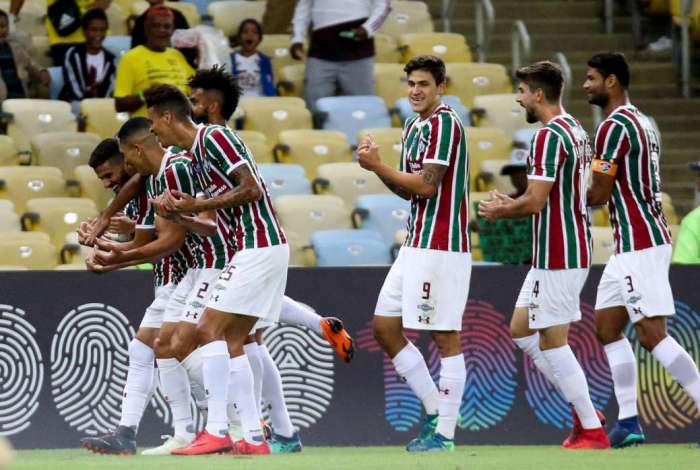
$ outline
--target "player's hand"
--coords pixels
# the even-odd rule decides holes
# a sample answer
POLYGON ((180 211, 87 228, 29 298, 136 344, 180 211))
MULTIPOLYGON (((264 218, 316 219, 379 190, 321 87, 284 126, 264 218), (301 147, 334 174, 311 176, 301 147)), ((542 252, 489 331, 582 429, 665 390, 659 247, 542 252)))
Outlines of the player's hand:
POLYGON ((129 235, 133 234, 135 227, 135 222, 124 214, 123 213, 119 213, 114 216, 110 218, 110 223, 108 229, 111 232, 129 235))
POLYGON ((358 161, 361 167, 367 170, 372 171, 382 163, 379 154, 379 147, 375 142, 372 135, 368 134, 361 142, 357 149, 358 161))
POLYGON ((365 28, 361 26, 353 30, 355 36, 355 40, 358 41, 366 40, 368 38, 368 34, 365 28))
POLYGON ((92 225, 95 223, 96 219, 89 219, 89 220, 81 222, 76 230, 78 238, 78 243, 85 246, 92 246, 87 244, 87 240, 92 230, 92 225))
POLYGON ((491 190, 490 195, 492 200, 496 200, 503 203, 509 203, 513 201, 513 199, 509 196, 500 192, 497 190, 491 190))
POLYGON ((95 248, 106 252, 118 253, 120 255, 126 251, 128 247, 124 244, 119 242, 110 241, 103 238, 98 238, 95 242, 95 248))
POLYGON ((198 200, 192 196, 188 194, 175 190, 170 190, 169 193, 172 198, 171 203, 173 207, 172 211, 180 213, 193 213, 198 212, 198 200))
POLYGON ((100 215, 95 221, 91 228, 91 230, 86 240, 86 245, 91 246, 95 243, 95 240, 103 234, 109 226, 110 222, 110 218, 103 215, 100 215))
POLYGON ((499 218, 500 218, 499 210, 503 203, 503 202, 497 199, 493 199, 486 201, 480 201, 478 208, 478 214, 490 222, 493 222, 499 218))
POLYGON ((93 255, 85 259, 85 263, 87 270, 93 272, 97 273, 101 273, 105 272, 104 268, 101 264, 97 263, 95 259, 94 258, 94 252, 93 255))
POLYGON ((303 60, 304 51, 304 47, 303 43, 293 43, 290 48, 290 54, 294 60, 303 60))

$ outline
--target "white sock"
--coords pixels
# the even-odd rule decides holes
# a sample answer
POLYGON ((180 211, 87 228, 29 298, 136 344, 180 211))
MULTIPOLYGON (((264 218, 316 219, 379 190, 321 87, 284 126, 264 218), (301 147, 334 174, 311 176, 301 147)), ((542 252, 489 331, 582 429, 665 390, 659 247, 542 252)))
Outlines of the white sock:
POLYGON ((129 345, 128 353, 129 359, 126 384, 123 393, 120 425, 137 428, 149 399, 151 394, 154 369, 153 363, 155 355, 153 349, 148 346, 136 338, 133 338, 129 345))
POLYGON ((638 415, 637 402, 637 361, 631 346, 627 338, 623 338, 619 340, 603 346, 608 360, 614 385, 614 389, 619 409, 618 419, 624 419, 638 415))
POLYGON ((262 394, 265 402, 269 404, 268 410, 271 423, 275 433, 284 437, 291 437, 294 433, 294 428, 290 418, 284 397, 282 382, 279 370, 265 345, 259 345, 258 350, 262 365, 263 374, 262 389, 262 394))
POLYGON ((143 409, 141 410, 141 414, 143 414, 148 406, 152 398, 159 386, 159 372, 157 368, 153 366, 150 383, 148 389, 147 397, 144 403, 143 409))
POLYGON ((436 432, 449 439, 453 439, 458 416, 466 380, 466 369, 463 354, 441 358, 441 368, 439 378, 439 414, 437 424, 436 432))
POLYGON ((683 388, 694 401, 700 411, 700 374, 696 365, 691 357, 676 340, 670 336, 666 336, 662 341, 657 344, 652 351, 652 355, 658 360, 671 375, 683 388))
POLYGON ((263 375, 263 367, 259 352, 257 343, 254 342, 244 345, 244 350, 245 354, 248 358, 253 376, 254 397, 257 408, 258 415, 262 416, 261 410, 263 375))
POLYGON ((187 373, 178 360, 173 358, 155 359, 159 370, 161 384, 166 400, 170 407, 173 415, 173 424, 175 436, 181 437, 191 440, 194 436, 194 427, 192 413, 190 406, 190 382, 187 373))
POLYGON ((192 394, 194 397, 196 405, 206 422, 207 412, 207 401, 206 392, 204 387, 203 370, 203 361, 200 349, 196 349, 184 359, 181 364, 187 373, 189 378, 192 394))
POLYGON ((249 361, 246 354, 230 359, 230 380, 229 387, 230 395, 234 402, 240 418, 242 427, 243 437, 247 442, 254 444, 259 444, 263 442, 264 438, 262 432, 259 413, 255 404, 253 380, 253 375, 249 361))
POLYGON ((601 424, 591 400, 588 385, 583 371, 581 367, 569 345, 543 351, 543 355, 549 363, 560 390, 566 400, 573 405, 580 419, 583 428, 588 429, 600 428, 601 424))
POLYGON ((549 364, 549 363, 544 357, 540 348, 540 335, 538 331, 532 335, 520 338, 513 338, 513 340, 518 347, 530 357, 537 368, 545 377, 545 378, 557 388, 557 384, 552 369, 549 364))
POLYGON ((279 321, 288 324, 305 326, 320 335, 322 334, 321 325, 320 327, 321 316, 312 310, 288 297, 284 295, 279 321))
POLYGON ((438 414, 440 398, 438 389, 433 381, 423 357, 419 350, 409 341, 405 347, 392 359, 395 368, 398 374, 403 377, 417 396, 422 402, 428 415, 434 415, 438 414))
POLYGON ((222 340, 218 340, 205 345, 200 348, 203 361, 203 374, 205 390, 207 395, 208 411, 208 416, 206 428, 207 432, 216 436, 225 436, 228 431, 227 404, 228 398, 229 372, 229 355, 226 342, 222 340))

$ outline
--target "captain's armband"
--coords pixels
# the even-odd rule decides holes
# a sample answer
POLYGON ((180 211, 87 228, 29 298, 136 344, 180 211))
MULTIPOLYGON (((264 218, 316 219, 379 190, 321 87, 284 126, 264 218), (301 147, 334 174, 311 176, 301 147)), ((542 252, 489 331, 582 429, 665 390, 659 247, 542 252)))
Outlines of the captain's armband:
POLYGON ((599 173, 605 174, 611 176, 615 176, 617 171, 617 163, 599 159, 594 159, 592 163, 592 171, 599 173))

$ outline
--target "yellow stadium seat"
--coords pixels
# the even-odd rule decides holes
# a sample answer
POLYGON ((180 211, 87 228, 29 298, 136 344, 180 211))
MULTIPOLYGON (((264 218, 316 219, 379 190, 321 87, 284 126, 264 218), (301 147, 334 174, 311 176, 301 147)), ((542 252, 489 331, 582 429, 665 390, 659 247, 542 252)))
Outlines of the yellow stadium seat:
POLYGON ((346 162, 342 163, 329 163, 318 166, 318 178, 312 182, 315 192, 325 191, 330 194, 335 195, 343 199, 347 207, 355 207, 359 196, 370 194, 387 194, 391 192, 384 184, 377 175, 360 167, 358 163, 354 162, 346 162))
POLYGON ((615 243, 612 228, 609 226, 591 226, 590 228, 592 239, 592 247, 593 251, 592 256, 592 264, 606 264, 613 253, 615 249, 615 243))
POLYGON ((388 108, 394 107, 397 100, 407 96, 407 79, 406 74, 403 70, 403 65, 394 63, 375 63, 373 75, 375 86, 375 94, 384 99, 385 106, 388 108))
MULTIPOLYGON (((243 128, 245 130, 255 130, 264 133, 267 137, 269 142, 275 144, 278 142, 278 136, 281 131, 292 129, 312 129, 312 119, 311 114, 305 107, 296 105, 290 105, 280 102, 274 103, 258 103, 255 107, 245 108, 245 114, 243 128)), ((279 99, 300 99, 298 98, 288 97, 279 99)))
POLYGON ((447 81, 446 95, 457 95, 467 108, 473 107, 473 101, 475 96, 491 94, 508 93, 512 91, 512 85, 506 69, 503 65, 499 64, 481 63, 446 63, 447 75, 447 81))
POLYGON ((21 231, 21 226, 19 217, 13 210, 9 210, 0 208, 0 237, 6 232, 17 232, 21 231))
POLYGON ((4 135, 0 135, 0 166, 4 166, 15 165, 19 163, 19 158, 17 154, 17 150, 14 143, 13 139, 11 137, 4 135))
POLYGON ((5 265, 20 266, 35 270, 42 270, 53 269, 58 263, 58 257, 56 248, 44 234, 37 236, 30 232, 20 232, 14 236, 9 236, 9 234, 4 234, 0 239, 0 264, 5 265))
POLYGON ((426 3, 421 1, 393 1, 391 4, 392 10, 378 32, 397 38, 402 34, 415 32, 428 33, 433 32, 433 22, 426 3))
POLYGON ((472 62, 471 53, 467 45, 465 35, 454 33, 408 33, 399 36, 399 47, 402 52, 404 61, 408 61, 412 58, 418 55, 427 54, 436 55, 446 62, 472 62))
POLYGON ((19 167, 0 167, 0 198, 10 199, 15 205, 16 211, 19 215, 26 210, 26 202, 30 199, 42 197, 62 197, 66 195, 66 182, 61 172, 58 168, 49 167, 17 166, 19 167))
POLYGON ((45 68, 53 66, 53 61, 49 54, 50 47, 48 38, 44 30, 43 35, 32 35, 32 43, 30 51, 31 57, 41 66, 45 68))
POLYGON ((484 127, 478 128, 470 127, 466 129, 469 154, 471 183, 470 187, 472 191, 479 191, 476 184, 478 171, 481 167, 481 163, 485 160, 507 160, 511 150, 512 142, 500 128, 488 128, 484 127))
POLYGON ((259 51, 271 58, 274 78, 279 80, 281 69, 286 66, 302 64, 305 59, 304 54, 301 61, 292 58, 289 50, 291 45, 291 37, 286 34, 265 34, 258 48, 259 51))
POLYGON ((105 187, 96 175, 93 169, 87 165, 80 165, 74 169, 74 178, 79 183, 82 197, 91 199, 95 204, 97 209, 102 210, 107 207, 110 201, 114 196, 113 191, 105 187))
POLYGON ((263 15, 266 7, 266 1, 214 1, 209 4, 207 10, 208 14, 213 17, 213 23, 214 27, 222 30, 227 37, 236 34, 240 23, 243 19, 252 18, 262 22, 263 15))
POLYGON ((473 115, 478 116, 478 127, 500 127, 510 139, 516 130, 524 128, 536 128, 541 126, 538 124, 531 124, 527 123, 525 110, 515 100, 516 94, 497 94, 493 95, 486 95, 476 96, 474 99, 473 115))
POLYGON ((59 131, 77 131, 77 123, 75 117, 71 112, 71 108, 68 102, 53 100, 23 99, 7 99, 2 104, 2 111, 12 115, 6 132, 14 141, 18 151, 30 151, 30 137, 43 133, 59 131))
MULTIPOLYGON (((175 10, 178 10, 186 19, 190 27, 193 27, 199 25, 201 20, 195 4, 177 1, 165 1, 164 5, 175 10)), ((148 2, 143 1, 132 2, 131 11, 132 15, 139 16, 145 12, 150 6, 148 2)), ((111 21, 110 23, 110 30, 111 28, 111 21)))
POLYGON ((80 222, 97 216, 98 212, 93 201, 86 198, 41 198, 29 200, 27 204, 27 212, 21 217, 24 230, 40 231, 50 234, 52 243, 58 247, 63 246, 67 234, 76 230, 80 222))
POLYGON ((235 132, 243 141, 249 149, 258 163, 270 163, 274 162, 274 159, 271 146, 268 141, 266 135, 258 131, 240 130, 236 130, 235 132))
MULTIPOLYGON (((128 35, 129 33, 127 25, 127 18, 129 10, 125 10, 119 5, 113 2, 112 2, 109 7, 105 12, 108 18, 109 30, 109 35, 118 36, 128 35)), ((22 16, 24 15, 24 11, 22 11, 22 16)))
POLYGON ((14 212, 15 208, 14 203, 11 201, 7 199, 0 199, 0 210, 14 212))
POLYGON ((398 128, 376 128, 372 129, 362 129, 357 135, 357 141, 360 143, 367 134, 371 134, 379 147, 380 158, 382 162, 395 168, 399 167, 401 157, 402 139, 402 129, 398 128))
POLYGON ((61 169, 66 179, 72 178, 75 167, 79 165, 87 164, 91 153, 101 140, 98 135, 90 133, 68 132, 52 132, 34 136, 31 140, 33 160, 39 165, 49 166, 53 166, 61 169))
POLYGON ((282 109, 291 108, 299 108, 297 107, 306 108, 306 103, 301 97, 246 97, 241 99, 239 106, 245 112, 255 109, 264 108, 282 109))
POLYGON ((402 58, 396 38, 387 34, 377 33, 374 35, 375 49, 375 63, 397 63, 401 62, 402 58))
POLYGON ((142 0, 112 0, 112 4, 116 4, 117 5, 125 12, 131 12, 132 10, 132 5, 142 0))
POLYGON ((338 131, 324 130, 294 130, 283 130, 279 134, 279 144, 274 148, 275 161, 279 163, 298 164, 303 167, 306 175, 310 180, 317 176, 317 169, 320 164, 339 162, 350 162, 352 158, 351 148, 344 133, 338 131))
POLYGON ((607 206, 602 206, 596 207, 591 211, 592 218, 591 216, 591 221, 592 225, 600 227, 605 227, 610 226, 609 211, 607 206))
POLYGON ((511 193, 514 189, 511 183, 509 175, 501 175, 501 169, 510 162, 508 159, 489 159, 481 161, 477 173, 473 174, 471 178, 476 179, 475 188, 479 191, 489 191, 493 189, 497 190, 502 193, 507 194, 511 193))
POLYGON ((661 193, 662 203, 662 209, 665 217, 668 224, 675 225, 680 224, 680 218, 677 213, 675 208, 671 196, 667 193, 663 192, 661 193))
POLYGON ((80 109, 81 116, 85 119, 86 126, 85 131, 96 134, 103 139, 114 137, 120 128, 129 118, 128 113, 120 113, 116 112, 113 98, 89 98, 81 100, 80 109))
POLYGON ((286 96, 303 97, 304 86, 305 66, 304 64, 294 64, 281 67, 279 74, 275 76, 278 78, 277 86, 278 94, 281 96, 286 96))

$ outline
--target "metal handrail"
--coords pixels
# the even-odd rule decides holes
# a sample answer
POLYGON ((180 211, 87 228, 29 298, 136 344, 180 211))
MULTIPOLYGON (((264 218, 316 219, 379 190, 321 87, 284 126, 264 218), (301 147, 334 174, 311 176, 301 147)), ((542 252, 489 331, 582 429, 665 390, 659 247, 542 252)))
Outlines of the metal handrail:
POLYGON ((681 7, 681 86, 682 94, 685 98, 689 98, 691 94, 691 89, 690 85, 691 77, 690 48, 690 34, 689 30, 690 26, 690 13, 692 8, 693 0, 682 0, 681 7))
POLYGON ((454 9, 454 0, 442 0, 442 8, 441 12, 442 16, 443 30, 448 33, 451 32, 452 20, 454 9))
POLYGON ((513 24, 511 37, 512 55, 512 73, 514 77, 516 71, 522 66, 523 62, 529 62, 531 51, 531 40, 525 24, 523 20, 516 20, 513 24))
POLYGON ((614 27, 614 0, 604 0, 604 31, 608 34, 613 33, 614 27))
POLYGON ((490 37, 495 24, 495 10, 491 1, 492 0, 479 0, 475 3, 476 33, 476 42, 477 58, 478 62, 486 62, 489 46, 490 37))
POLYGON ((571 68, 567 59, 564 53, 560 52, 555 52, 555 60, 559 65, 561 67, 564 80, 564 87, 563 92, 564 98, 568 101, 571 92, 572 82, 573 78, 571 68))

